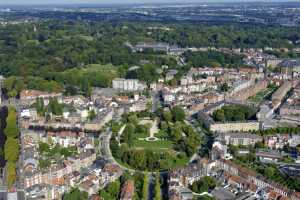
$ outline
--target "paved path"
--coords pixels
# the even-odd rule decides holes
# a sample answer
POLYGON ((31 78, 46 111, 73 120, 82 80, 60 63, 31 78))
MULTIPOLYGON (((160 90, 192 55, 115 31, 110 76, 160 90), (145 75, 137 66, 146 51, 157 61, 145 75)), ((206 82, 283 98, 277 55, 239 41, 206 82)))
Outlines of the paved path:
POLYGON ((152 200, 154 197, 154 192, 155 188, 154 190, 155 184, 155 175, 153 173, 149 173, 148 176, 148 200, 152 200))

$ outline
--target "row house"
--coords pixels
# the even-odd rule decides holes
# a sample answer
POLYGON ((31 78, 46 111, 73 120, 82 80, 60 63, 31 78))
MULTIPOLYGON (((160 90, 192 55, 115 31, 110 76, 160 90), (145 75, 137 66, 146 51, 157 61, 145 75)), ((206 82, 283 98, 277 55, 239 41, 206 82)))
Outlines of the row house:
POLYGON ((28 188, 35 185, 46 184, 59 185, 63 185, 65 182, 64 176, 67 174, 70 174, 75 171, 80 171, 81 168, 85 168, 93 164, 93 163, 96 159, 96 155, 94 151, 90 150, 82 153, 77 156, 78 157, 69 158, 62 163, 64 164, 58 165, 54 165, 50 167, 47 171, 38 171, 25 173, 24 184, 25 188, 28 188))
POLYGON ((173 170, 169 172, 168 181, 168 189, 169 199, 181 199, 188 200, 193 199, 192 191, 188 190, 188 186, 193 184, 194 182, 199 180, 203 177, 209 175, 213 166, 213 163, 210 163, 209 160, 205 159, 200 159, 198 160, 194 163, 190 164, 186 167, 173 170))
MULTIPOLYGON (((269 180, 268 180, 264 177, 249 169, 244 167, 242 167, 228 160, 221 159, 216 161, 216 165, 225 172, 229 174, 230 175, 237 176, 242 178, 246 181, 247 185, 247 187, 243 189, 251 189, 248 187, 252 184, 253 184, 258 188, 260 188, 268 190, 272 190, 286 197, 295 196, 296 196, 295 192, 293 192, 282 186, 269 180)), ((294 198, 298 200, 300 198, 294 198)))
POLYGON ((31 104, 35 102, 37 98, 42 98, 44 100, 44 104, 47 105, 48 105, 50 97, 51 98, 57 98, 57 99, 61 104, 62 100, 62 93, 52 93, 36 90, 24 90, 20 92, 20 101, 25 104, 31 104))
POLYGON ((81 137, 84 137, 84 133, 82 132, 65 131, 55 132, 48 131, 45 135, 45 139, 47 142, 48 138, 52 138, 51 139, 54 144, 58 144, 64 147, 76 146, 80 140, 81 137))
POLYGON ((245 146, 252 145, 256 145, 254 144, 263 140, 263 138, 262 137, 254 134, 246 133, 237 133, 231 132, 233 133, 223 133, 219 134, 218 138, 222 141, 224 141, 226 145, 230 145, 228 144, 235 145, 241 145, 245 146))

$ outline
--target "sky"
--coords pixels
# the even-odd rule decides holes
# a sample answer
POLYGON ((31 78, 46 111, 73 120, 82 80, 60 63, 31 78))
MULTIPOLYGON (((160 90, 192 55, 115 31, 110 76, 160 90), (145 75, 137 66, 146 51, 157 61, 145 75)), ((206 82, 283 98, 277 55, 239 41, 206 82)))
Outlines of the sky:
MULTIPOLYGON (((115 4, 120 3, 118 4, 137 3, 169 3, 173 2, 182 3, 188 2, 186 3, 209 2, 214 2, 239 1, 247 2, 251 0, 0 0, 0 5, 10 5, 15 4, 20 5, 41 4, 108 4, 112 3, 115 4)), ((266 1, 285 1, 283 0, 263 0, 266 1)), ((300 1, 300 0, 289 0, 292 1, 300 1)), ((250 1, 254 1, 256 0, 252 0, 250 1)))

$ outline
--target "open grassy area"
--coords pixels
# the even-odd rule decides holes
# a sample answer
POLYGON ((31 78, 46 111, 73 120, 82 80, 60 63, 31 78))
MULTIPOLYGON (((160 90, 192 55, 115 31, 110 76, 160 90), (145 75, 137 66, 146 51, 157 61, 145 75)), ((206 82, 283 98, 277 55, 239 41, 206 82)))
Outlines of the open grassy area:
POLYGON ((79 35, 79 39, 80 38, 87 41, 92 41, 95 39, 91 36, 83 35, 79 35))
POLYGON ((173 145, 174 144, 170 141, 166 140, 152 141, 136 140, 134 142, 133 148, 140 148, 152 150, 157 150, 168 149, 172 149, 173 145))
POLYGON ((111 65, 90 64, 79 68, 73 68, 57 74, 57 79, 59 82, 63 82, 66 84, 75 86, 79 86, 81 85, 88 80, 88 82, 91 86, 102 87, 107 87, 111 86, 111 83, 113 79, 119 76, 117 69, 117 68, 112 65, 111 65))

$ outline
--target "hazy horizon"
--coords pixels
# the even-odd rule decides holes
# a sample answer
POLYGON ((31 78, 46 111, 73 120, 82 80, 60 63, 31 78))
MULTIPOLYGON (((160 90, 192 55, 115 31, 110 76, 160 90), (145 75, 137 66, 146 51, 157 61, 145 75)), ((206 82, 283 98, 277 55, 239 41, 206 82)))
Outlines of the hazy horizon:
POLYGON ((250 2, 299 2, 300 4, 300 0, 247 0, 188 0, 184 2, 181 1, 183 0, 122 0, 120 3, 120 0, 43 0, 41 3, 41 0, 0 0, 0 5, 56 5, 63 4, 61 5, 72 4, 149 4, 153 3, 157 4, 158 3, 211 3, 240 2, 245 2, 243 3, 250 2))

